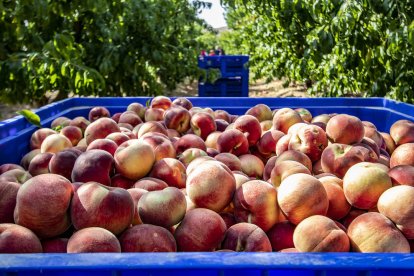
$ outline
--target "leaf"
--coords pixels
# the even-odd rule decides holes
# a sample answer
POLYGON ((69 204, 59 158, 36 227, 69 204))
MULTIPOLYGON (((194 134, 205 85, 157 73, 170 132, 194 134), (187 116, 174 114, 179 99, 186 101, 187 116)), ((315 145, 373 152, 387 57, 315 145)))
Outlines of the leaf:
POLYGON ((16 113, 23 116, 24 117, 33 125, 38 126, 36 127, 41 127, 40 121, 40 117, 35 113, 29 110, 25 109, 21 110, 16 112, 16 113))

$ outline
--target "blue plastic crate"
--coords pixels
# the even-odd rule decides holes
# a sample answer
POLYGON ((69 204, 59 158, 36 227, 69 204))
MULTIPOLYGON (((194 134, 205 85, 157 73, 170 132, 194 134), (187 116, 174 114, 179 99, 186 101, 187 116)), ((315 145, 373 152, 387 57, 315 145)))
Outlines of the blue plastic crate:
POLYGON ((202 69, 220 69, 223 78, 231 77, 244 76, 248 70, 247 64, 249 60, 249 56, 245 56, 241 55, 242 56, 232 55, 226 55, 224 56, 206 56, 198 59, 198 67, 202 69))
MULTIPOLYGON (((346 113, 357 116, 362 120, 370 121, 375 124, 380 131, 388 131, 393 123, 400 119, 408 119, 414 121, 414 106, 399 102, 382 98, 270 98, 216 97, 195 97, 190 99, 194 106, 206 107, 210 107, 214 109, 223 109, 233 114, 242 115, 251 107, 257 104, 262 103, 266 104, 273 109, 285 107, 303 107, 309 109, 314 116, 325 113, 346 113)), ((71 118, 78 116, 83 116, 87 117, 90 109, 95 106, 106 106, 112 114, 118 112, 123 112, 130 103, 138 102, 144 105, 151 98, 147 97, 126 97, 124 98, 72 98, 48 105, 37 110, 36 113, 40 116, 43 127, 49 127, 52 121, 58 117, 63 116, 71 118)), ((16 117, 5 121, 0 121, 0 165, 6 163, 18 163, 23 156, 29 151, 29 141, 32 134, 37 128, 29 123, 21 116, 16 117)))
POLYGON ((220 79, 213 83, 199 83, 199 96, 202 97, 248 97, 248 85, 244 84, 245 79, 239 78, 229 78, 225 79, 220 79))
MULTIPOLYGON (((364 275, 377 276, 403 276, 414 275, 414 254, 397 254, 321 253, 232 253, 218 252, 216 253, 154 253, 90 254, 0 254, 0 275, 165 275, 197 275, 201 276, 220 275, 273 275, 283 276, 287 275, 316 276, 360 276, 364 275)), ((314 116, 324 113, 348 113, 373 122, 380 131, 389 131, 390 126, 399 119, 408 119, 414 121, 414 106, 381 98, 223 98, 205 98, 195 97, 190 99, 195 106, 223 109, 233 114, 243 114, 251 107, 260 103, 266 104, 273 109, 285 107, 303 107, 309 109, 314 116)), ((131 102, 146 103, 149 98, 72 98, 43 107, 37 111, 44 127, 48 127, 55 118, 62 116, 73 118, 77 116, 87 116, 90 109, 95 106, 106 106, 112 113, 124 111, 131 102)), ((17 163, 29 149, 29 140, 36 127, 30 125, 22 116, 0 122, 0 164, 12 162, 17 163)))
POLYGON ((249 71, 247 65, 250 56, 208 56, 199 58, 198 62, 199 68, 207 70, 210 69, 219 69, 221 76, 214 84, 199 82, 199 96, 204 97, 215 97, 219 96, 224 97, 248 97, 249 75, 249 71), (240 82, 240 87, 234 87, 237 80, 240 82))

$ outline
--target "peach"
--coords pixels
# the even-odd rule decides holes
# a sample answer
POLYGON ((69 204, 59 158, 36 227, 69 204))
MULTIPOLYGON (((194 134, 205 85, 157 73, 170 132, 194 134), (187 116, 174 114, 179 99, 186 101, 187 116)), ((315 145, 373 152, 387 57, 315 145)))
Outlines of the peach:
POLYGON ((23 253, 42 253, 42 246, 40 241, 38 237, 29 229, 19 225, 8 223, 0 223, 0 253, 14 254, 23 253))
POLYGON ((262 133, 263 133, 272 129, 273 125, 273 121, 271 120, 268 120, 260 122, 261 127, 262 131, 262 133))
POLYGON ((141 119, 135 112, 131 111, 125 111, 120 115, 118 123, 125 123, 130 125, 133 127, 134 127, 142 123, 142 121, 141 119))
MULTIPOLYGON (((93 141, 88 145, 86 150, 88 151, 94 149, 103 150, 109 153, 110 153, 113 157, 118 147, 117 142, 116 144, 113 140, 106 138, 104 139, 97 139, 93 141)), ((115 134, 119 134, 121 133, 117 133, 115 134)))
POLYGON ((271 110, 267 105, 263 104, 258 104, 256 105, 248 110, 247 110, 245 114, 248 115, 254 116, 260 122, 273 119, 273 115, 271 110))
POLYGON ((264 231, 256 225, 249 223, 242 222, 234 225, 227 229, 222 245, 222 249, 226 249, 231 250, 238 252, 272 252, 272 247, 268 237, 264 231))
POLYGON ((267 235, 270 241, 273 251, 279 251, 285 249, 294 247, 293 238, 294 231, 296 226, 288 221, 286 220, 287 221, 282 221, 277 223, 271 228, 267 231, 267 235))
POLYGON ((349 144, 358 143, 363 139, 365 132, 364 126, 361 120, 355 116, 344 114, 340 114, 332 117, 328 122, 326 128, 326 133, 330 141, 333 143, 349 144))
POLYGON ((148 224, 140 224, 132 227, 126 230, 119 238, 122 250, 122 252, 177 252, 177 247, 176 242, 173 235, 166 229, 162 227, 157 226, 148 224))
POLYGON ((322 114, 318 115, 312 118, 311 123, 316 123, 321 122, 325 124, 327 124, 329 120, 330 120, 332 116, 328 114, 322 114))
POLYGON ((157 133, 162 134, 166 136, 168 136, 168 132, 166 127, 161 123, 156 121, 149 121, 137 126, 133 129, 133 133, 138 137, 136 138, 140 138, 144 135, 148 133, 157 133))
POLYGON ((20 169, 12 169, 0 175, 0 181, 5 181, 18 183, 22 184, 26 182, 28 180, 32 178, 31 174, 30 173, 20 169))
POLYGON ((173 129, 179 132, 180 133, 184 133, 189 130, 190 126, 191 115, 187 109, 183 108, 174 107, 167 110, 164 114, 164 120, 165 124, 168 129, 173 129))
POLYGON ((144 177, 146 178, 142 178, 136 182, 133 186, 133 188, 140 188, 145 190, 150 191, 162 190, 168 187, 168 184, 164 181, 163 180, 151 177, 144 177))
POLYGON ((92 108, 89 113, 88 118, 91 123, 98 120, 98 119, 106 117, 108 118, 111 116, 109 110, 106 108, 101 106, 97 106, 97 107, 92 108))
POLYGON ((52 156, 49 163, 49 169, 50 173, 61 175, 66 178, 70 180, 71 180, 71 177, 74 166, 75 163, 77 158, 79 157, 81 153, 77 152, 78 151, 68 149, 57 153, 52 156))
MULTIPOLYGON (((201 164, 207 161, 217 161, 217 160, 209 156, 200 156, 191 161, 188 165, 186 169, 186 174, 188 175, 194 170, 200 166, 201 164)), ((225 169, 229 169, 227 168, 229 167, 225 166, 224 165, 225 169)))
MULTIPOLYGON (((325 173, 322 167, 322 162, 320 158, 319 160, 314 163, 312 167, 312 171, 313 175, 318 176, 316 175, 324 174, 325 174, 325 173)), ((327 173, 333 175, 335 174, 327 173)))
POLYGON ((28 168, 28 172, 33 176, 49 173, 49 164, 51 160, 54 155, 53 153, 45 152, 46 153, 41 153, 37 155, 31 160, 28 168))
POLYGON ((354 165, 361 162, 375 162, 378 160, 376 155, 374 151, 362 146, 354 146, 342 144, 330 144, 323 152, 321 158, 321 165, 324 172, 328 173, 332 173, 341 178, 343 178, 346 172, 354 165))
POLYGON ((390 129, 390 135, 394 141, 397 146, 408 143, 414 143, 414 122, 407 120, 399 120, 392 125, 390 129))
POLYGON ((67 253, 67 250, 68 238, 52 238, 54 239, 42 240, 41 242, 43 250, 43 253, 67 253))
POLYGON ((132 180, 137 180, 146 176, 151 170, 155 162, 155 155, 152 147, 148 144, 142 141, 133 139, 126 142, 120 146, 118 148, 114 155, 115 165, 117 172, 123 176, 132 180))
POLYGON ((0 223, 14 223, 14 220, 13 213, 16 205, 16 201, 17 193, 21 185, 18 183, 10 181, 4 180, 0 180, 0 223))
POLYGON ((220 120, 225 121, 228 125, 230 122, 230 115, 227 111, 218 109, 214 111, 214 116, 213 116, 215 120, 220 120))
POLYGON ((282 181, 288 177, 288 176, 299 173, 302 173, 311 175, 311 172, 305 166, 298 162, 294 161, 286 160, 288 161, 277 162, 276 160, 276 163, 274 167, 271 172, 270 179, 267 181, 270 183, 275 187, 279 187, 282 181))
POLYGON ((125 230, 132 222, 134 215, 134 203, 130 194, 124 189, 105 186, 95 182, 88 182, 79 187, 74 194, 70 208, 71 218, 73 225, 77 230, 93 226, 105 228, 116 235, 125 230))
POLYGON ((123 113, 119 112, 114 114, 111 116, 112 121, 113 119, 118 125, 119 121, 119 120, 122 114, 123 113))
POLYGON ((344 218, 349 212, 352 206, 348 202, 345 196, 344 192, 342 188, 342 180, 336 177, 328 176, 323 177, 318 179, 323 185, 327 193, 328 198, 329 202, 329 206, 327 216, 328 217, 334 220, 338 220, 344 218))
POLYGON ((348 228, 350 224, 351 224, 354 219, 363 214, 367 213, 367 210, 363 210, 352 207, 351 208, 351 209, 347 215, 341 220, 342 224, 345 228, 348 228))
POLYGON ((175 142, 173 144, 176 150, 177 155, 181 154, 182 153, 186 150, 192 148, 197 148, 206 151, 207 148, 204 141, 199 136, 192 134, 186 134, 180 138, 175 142))
POLYGON ((278 156, 276 160, 276 164, 277 164, 284 161, 295 161, 300 163, 306 167, 311 173, 312 169, 312 162, 310 158, 305 154, 301 152, 294 150, 287 150, 278 156))
POLYGON ((281 155, 284 152, 288 150, 289 143, 292 136, 292 134, 288 134, 283 136, 277 141, 276 145, 275 152, 277 156, 281 155))
POLYGON ((392 153, 390 161, 390 168, 392 168, 399 165, 407 165, 414 166, 414 143, 407 143, 401 145, 397 147, 393 153, 392 153))
POLYGON ((14 212, 14 219, 15 223, 30 229, 40 238, 45 238, 54 237, 65 232, 70 226, 69 208, 73 193, 73 189, 70 181, 63 177, 55 174, 43 174, 34 177, 25 182, 18 191, 16 199, 16 206, 14 212))
POLYGON ((380 132, 381 135, 383 139, 385 144, 385 148, 388 154, 391 155, 395 149, 396 147, 395 143, 390 134, 384 132, 380 132))
POLYGON ((227 121, 220 119, 215 119, 216 127, 216 131, 218 131, 222 132, 226 130, 228 128, 229 124, 227 121))
POLYGON ((78 117, 74 117, 76 118, 72 119, 69 125, 72 126, 74 126, 80 128, 82 131, 83 134, 87 127, 90 123, 87 119, 81 116, 78 117))
POLYGON ((303 122, 303 120, 298 112, 290 108, 283 108, 281 109, 280 109, 274 114, 273 119, 273 127, 275 130, 279 130, 286 134, 291 126, 297 123, 299 123, 303 122))
POLYGON ((209 148, 217 149, 217 141, 222 132, 218 131, 216 131, 209 134, 205 141, 206 147, 209 148))
POLYGON ((293 134, 289 142, 288 149, 291 150, 295 150, 301 152, 305 154, 310 158, 312 162, 319 160, 322 154, 323 150, 327 147, 328 143, 327 135, 323 129, 317 126, 313 125, 305 125, 298 130, 296 134, 293 134))
POLYGON ((211 148, 207 148, 206 152, 209 157, 213 157, 213 158, 220 153, 217 149, 211 148))
POLYGON ((234 173, 233 171, 233 175, 235 179, 236 183, 236 190, 243 184, 251 180, 248 176, 238 173, 234 173))
POLYGON ((153 108, 159 108, 165 110, 169 109, 171 107, 172 103, 172 102, 168 97, 162 96, 156 96, 151 100, 150 107, 153 108))
POLYGON ((266 181, 268 181, 270 179, 271 175, 271 171, 272 171, 274 166, 275 166, 277 160, 277 156, 272 156, 272 157, 268 159, 264 168, 263 176, 263 180, 266 181))
POLYGON ((382 252, 391 253, 393 252, 410 253, 410 246, 407 240, 403 235, 390 220, 381 214, 373 212, 368 212, 355 218, 348 228, 347 233, 350 239, 353 251, 365 253, 368 252, 382 252))
POLYGON ((19 169, 24 171, 24 168, 23 167, 16 164, 6 163, 7 164, 0 165, 0 175, 8 171, 15 169, 19 169))
POLYGON ((171 138, 177 138, 181 137, 180 133, 173 129, 167 129, 167 135, 169 139, 170 137, 170 139, 173 143, 173 140, 171 138))
POLYGON ((217 148, 221 153, 226 152, 228 152, 238 156, 248 153, 249 147, 249 143, 247 139, 244 134, 240 131, 236 129, 231 129, 223 132, 220 136, 217 141, 217 148))
POLYGON ((106 252, 119 253, 121 252, 121 247, 119 242, 115 235, 109 231, 105 229, 98 227, 90 227, 79 230, 72 235, 68 241, 67 248, 67 253, 102 253, 106 252))
POLYGON ((104 138, 107 139, 114 141, 116 144, 118 146, 127 141, 131 139, 130 138, 127 134, 120 132, 116 132, 108 135, 108 136, 104 138))
POLYGON ((299 251, 295 248, 285 248, 287 249, 283 249, 277 252, 284 253, 299 253, 299 251))
POLYGON ((312 116, 311 112, 307 109, 303 108, 296 108, 295 111, 298 112, 301 117, 303 121, 308 122, 310 123, 312 120, 312 116))
POLYGON ((279 206, 290 222, 296 225, 308 217, 315 215, 326 215, 328 210, 329 204, 328 196, 324 187, 320 181, 314 177, 307 174, 300 173, 294 174, 284 179, 279 187, 277 198, 279 206))
POLYGON ((51 153, 55 153, 65 149, 73 147, 71 142, 67 137, 60 134, 51 134, 45 138, 41 146, 41 153, 49 152, 51 153))
POLYGON ((232 212, 222 212, 218 214, 221 216, 225 223, 227 229, 236 224, 237 223, 235 218, 232 212))
POLYGON ((181 154, 179 156, 179 161, 183 163, 186 167, 195 159, 199 157, 206 156, 208 156, 208 154, 204 151, 200 149, 196 148, 190 148, 186 150, 181 154))
POLYGON ((144 116, 146 108, 144 105, 135 102, 128 105, 127 110, 128 111, 132 111, 136 113, 141 119, 142 120, 144 120, 144 116))
POLYGON ((73 182, 84 182, 95 181, 104 185, 110 185, 110 179, 111 175, 114 165, 114 159, 111 154, 103 150, 93 149, 81 154, 76 160, 73 168, 71 178, 73 182))
POLYGON ((235 210, 234 213, 238 222, 247 222, 255 224, 265 231, 267 231, 277 222, 278 216, 277 191, 271 184, 260 180, 251 180, 241 185, 236 191, 233 201, 235 210))
POLYGON ((399 165, 401 166, 396 166, 389 170, 388 174, 391 178, 393 185, 406 185, 413 186, 414 188, 414 166, 406 165, 399 165))
POLYGON ((364 129, 364 136, 367 138, 369 138, 375 142, 378 146, 379 147, 381 147, 384 142, 382 135, 378 132, 376 127, 373 123, 365 121, 363 121, 364 129))
POLYGON ((86 142, 87 146, 88 145, 94 141, 94 140, 106 138, 109 134, 116 132, 120 132, 120 128, 119 127, 115 121, 109 118, 101 118, 88 125, 88 126, 85 131, 84 135, 86 142))
POLYGON ((379 198, 383 192, 392 187, 392 182, 386 171, 371 163, 363 162, 353 166, 348 170, 343 179, 343 187, 345 196, 348 202, 354 207, 362 209, 369 209, 375 207, 379 198))
POLYGON ((128 189, 132 187, 135 183, 135 181, 127 178, 121 175, 121 174, 117 174, 111 177, 111 182, 108 186, 121 188, 125 189, 128 189))
POLYGON ((136 225, 141 224, 143 223, 139 215, 138 210, 138 203, 141 198, 144 194, 148 192, 148 191, 143 189, 137 188, 131 188, 127 190, 133 200, 134 204, 134 214, 133 219, 131 223, 132 225, 136 225))
POLYGON ((73 126, 65 126, 60 132, 60 134, 68 138, 73 146, 76 146, 81 139, 83 138, 83 134, 81 129, 79 127, 73 126))
POLYGON ((296 136, 300 128, 305 127, 303 126, 308 126, 309 124, 302 122, 304 123, 297 123, 291 126, 288 131, 287 134, 291 134, 292 136, 296 136))
POLYGON ((214 157, 216 160, 224 164, 232 171, 240 171, 241 169, 241 162, 239 158, 235 155, 231 153, 223 152, 225 153, 220 153, 214 157))
POLYGON ((52 121, 51 126, 52 129, 62 128, 69 125, 71 121, 72 120, 66 117, 62 116, 57 118, 52 121))
POLYGON ((234 123, 234 124, 233 128, 239 130, 244 134, 247 139, 249 146, 251 146, 256 145, 256 144, 259 140, 261 136, 261 129, 260 122, 254 117, 250 115, 245 115, 238 117, 234 123))
POLYGON ((207 208, 217 212, 222 211, 232 200, 236 187, 236 183, 233 174, 218 161, 209 161, 202 163, 189 174, 186 183, 186 192, 193 203, 197 206, 203 208, 207 208))
POLYGON ((149 175, 151 177, 159 179, 164 181, 170 186, 180 188, 185 188, 186 182, 186 169, 182 162, 173 158, 165 158, 156 162, 153 167, 149 175))
POLYGON ((379 212, 388 218, 395 223, 397 228, 402 232, 407 239, 414 239, 414 187, 405 185, 400 185, 391 188, 385 191, 380 197, 378 201, 378 208, 379 212))
POLYGON ((260 159, 254 155, 250 154, 240 155, 239 157, 241 164, 241 169, 248 177, 262 178, 264 169, 264 165, 261 159, 260 159))
POLYGON ((208 113, 204 112, 201 112, 194 114, 191 118, 190 122, 191 128, 195 134, 205 140, 209 134, 215 131, 216 131, 217 127, 214 118, 208 113))
POLYGON ((296 250, 297 249, 301 252, 349 252, 350 248, 350 242, 346 233, 331 219, 320 215, 315 215, 305 219, 298 224, 294 232, 293 239, 296 250))
POLYGON ((144 135, 139 139, 139 140, 150 145, 154 153, 155 157, 155 161, 158 161, 164 158, 175 158, 176 156, 176 151, 173 145, 173 144, 166 136, 155 133, 148 133, 144 135))
POLYGON ((176 229, 174 235, 177 243, 178 251, 190 252, 211 251, 217 248, 224 238, 225 233, 227 229, 224 220, 216 212, 203 208, 197 208, 187 212, 184 218, 180 224, 176 229))
POLYGON ((179 97, 174 100, 173 100, 172 104, 175 105, 177 105, 183 107, 188 110, 190 110, 193 106, 191 102, 191 101, 184 97, 179 97))
POLYGON ((138 210, 139 216, 143 223, 155 225, 160 226, 167 228, 177 224, 183 219, 187 208, 185 196, 180 190, 174 187, 169 187, 159 191, 155 191, 147 192, 142 195, 138 203, 138 210))
POLYGON ((281 138, 285 135, 283 132, 276 130, 271 130, 264 132, 258 141, 256 146, 259 152, 264 155, 267 156, 274 154, 275 154, 276 149, 276 145, 280 138, 281 138))

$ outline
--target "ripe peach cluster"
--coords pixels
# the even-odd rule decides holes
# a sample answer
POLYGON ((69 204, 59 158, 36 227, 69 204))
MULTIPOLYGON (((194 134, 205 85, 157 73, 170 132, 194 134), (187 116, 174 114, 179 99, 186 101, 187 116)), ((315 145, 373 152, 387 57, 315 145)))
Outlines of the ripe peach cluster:
POLYGON ((180 252, 208 251, 293 252, 409 252, 414 239, 414 123, 405 119, 395 122, 388 133, 379 132, 374 124, 346 114, 324 114, 313 117, 305 108, 272 110, 264 104, 255 105, 243 115, 233 115, 224 110, 196 107, 186 98, 171 99, 158 95, 147 107, 133 102, 125 112, 112 114, 104 107, 91 108, 88 119, 80 116, 72 119, 61 117, 54 120, 50 128, 41 128, 34 132, 30 141, 31 151, 23 157, 20 164, 4 164, 0 166, 0 253, 83 252, 180 252))

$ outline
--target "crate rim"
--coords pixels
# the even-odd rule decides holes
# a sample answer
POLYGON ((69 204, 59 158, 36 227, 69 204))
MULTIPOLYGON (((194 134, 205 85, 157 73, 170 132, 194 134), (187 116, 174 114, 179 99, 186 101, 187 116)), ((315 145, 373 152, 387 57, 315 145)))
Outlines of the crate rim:
POLYGON ((273 269, 298 270, 330 270, 375 271, 382 270, 414 270, 414 255, 403 253, 280 253, 276 252, 268 253, 240 252, 180 252, 178 253, 84 253, 80 254, 54 253, 20 254, 3 254, 0 260, 0 271, 57 270, 102 270, 115 269, 128 270, 137 269, 141 270, 150 269, 162 270, 175 269, 218 269, 223 270, 254 269, 269 270, 273 269))

